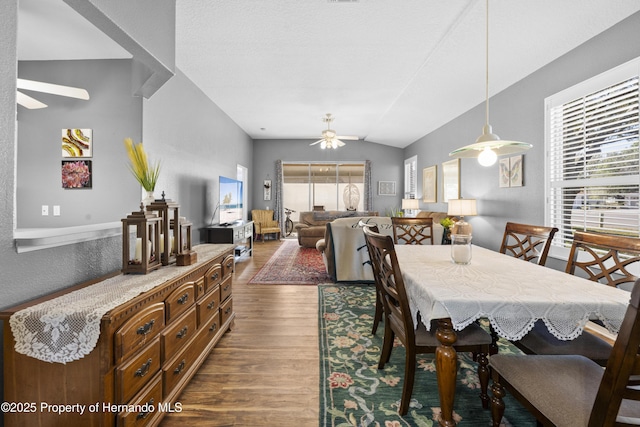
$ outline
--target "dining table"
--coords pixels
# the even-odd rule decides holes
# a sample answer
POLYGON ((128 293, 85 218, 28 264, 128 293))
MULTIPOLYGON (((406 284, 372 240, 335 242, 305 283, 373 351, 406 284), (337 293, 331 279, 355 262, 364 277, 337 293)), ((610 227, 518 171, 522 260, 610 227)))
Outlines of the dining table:
POLYGON ((438 329, 436 334, 440 344, 435 353, 438 388, 441 408, 440 425, 446 427, 456 426, 453 415, 457 369, 457 355, 455 349, 456 333, 481 318, 487 319, 497 335, 511 341, 517 341, 529 332, 536 321, 542 320, 551 334, 561 340, 571 340, 579 336, 589 320, 599 319, 610 332, 616 334, 621 326, 630 298, 629 292, 519 259, 475 245, 471 246, 471 263, 464 265, 452 263, 450 245, 395 245, 395 250, 407 294, 414 323, 422 322, 429 331, 432 320, 437 320, 438 329))

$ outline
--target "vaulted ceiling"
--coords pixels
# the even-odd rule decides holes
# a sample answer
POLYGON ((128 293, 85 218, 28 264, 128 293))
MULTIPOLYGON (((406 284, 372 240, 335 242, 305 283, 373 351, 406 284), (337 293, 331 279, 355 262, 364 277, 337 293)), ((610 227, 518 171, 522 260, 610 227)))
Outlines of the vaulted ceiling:
MULTIPOLYGON (((485 92, 485 2, 480 0, 301 0, 176 0, 176 65, 248 134, 255 139, 318 138, 326 125, 321 120, 326 112, 335 115, 333 127, 339 135, 355 135, 365 140, 403 148, 484 101, 485 92)), ((630 0, 489 0, 490 39, 489 43, 490 95, 499 92, 639 10, 640 1, 630 0)), ((127 57, 128 53, 89 26, 61 0, 20 0, 19 41, 19 59, 55 59, 109 57, 127 57)))

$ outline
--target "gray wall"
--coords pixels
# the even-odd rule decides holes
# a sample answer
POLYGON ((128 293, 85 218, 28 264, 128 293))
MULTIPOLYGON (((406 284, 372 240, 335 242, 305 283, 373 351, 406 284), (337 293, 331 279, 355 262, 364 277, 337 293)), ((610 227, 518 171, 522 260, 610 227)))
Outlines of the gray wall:
MULTIPOLYGON (((176 75, 171 79, 149 99, 144 101, 144 131, 145 145, 162 160, 162 169, 155 193, 158 198, 163 190, 168 198, 180 203, 180 214, 193 222, 193 239, 197 242, 206 239, 201 227, 209 225, 219 197, 218 180, 219 175, 236 178, 236 164, 248 167, 250 177, 253 169, 252 140, 230 118, 204 95, 180 70, 176 70, 176 75)), ((248 185, 249 193, 253 185, 248 185)), ((217 223, 217 214, 213 223, 217 223)))
POLYGON ((125 213, 136 210, 140 201, 141 189, 126 167, 128 162, 123 142, 124 138, 130 137, 137 142, 142 139, 142 98, 132 96, 131 78, 132 60, 94 60, 90 61, 31 61, 19 63, 18 70, 21 78, 81 87, 87 89, 90 95, 89 101, 37 93, 36 98, 48 104, 48 108, 32 110, 18 107, 17 228, 56 227, 67 227, 118 221, 125 213), (92 163, 92 189, 63 189, 61 183, 61 160, 74 160, 61 157, 61 132, 62 128, 89 128, 93 131, 92 158, 81 158, 92 163), (41 215, 41 205, 48 205, 50 210, 48 217, 41 215), (52 205, 61 206, 61 216, 53 216, 52 205))
MULTIPOLYGON (((506 221, 540 224, 544 224, 544 98, 555 93, 635 58, 640 56, 640 44, 636 42, 640 33, 640 13, 637 13, 503 91, 490 99, 490 123, 493 127, 493 131, 503 139, 513 139, 531 143, 534 147, 524 155, 524 186, 519 188, 498 188, 498 165, 486 168, 479 165, 475 159, 461 159, 461 197, 478 199, 478 216, 466 219, 474 226, 474 242, 482 246, 498 250, 506 221)), ((448 153, 452 150, 471 143, 480 135, 485 120, 483 103, 414 143, 405 149, 405 157, 418 154, 418 170, 436 164, 439 170, 441 162, 449 160, 448 153)), ((446 203, 422 205, 421 209, 446 210, 446 203)), ((549 260, 548 265, 564 268, 564 262, 549 260)), ((417 194, 422 194, 422 183, 419 178, 417 194)))
POLYGON ((253 149, 254 169, 251 185, 255 190, 250 201, 251 209, 265 209, 266 203, 273 209, 276 201, 264 202, 262 189, 263 181, 269 175, 275 185, 275 166, 277 160, 294 162, 301 161, 371 161, 373 194, 373 210, 379 211, 381 215, 392 208, 400 208, 403 190, 404 170, 404 157, 402 149, 374 143, 361 141, 347 141, 345 146, 335 150, 322 150, 318 145, 309 146, 315 140, 255 140, 253 149), (398 194, 394 197, 390 196, 377 196, 377 184, 381 181, 396 181, 398 194))

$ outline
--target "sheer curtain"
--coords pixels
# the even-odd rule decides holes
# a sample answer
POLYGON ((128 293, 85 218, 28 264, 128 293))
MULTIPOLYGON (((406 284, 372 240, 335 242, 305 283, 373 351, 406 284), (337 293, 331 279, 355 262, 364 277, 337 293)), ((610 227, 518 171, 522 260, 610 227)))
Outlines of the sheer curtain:
POLYGON ((364 182, 364 211, 372 211, 373 206, 373 194, 371 190, 371 163, 370 159, 365 161, 364 182))

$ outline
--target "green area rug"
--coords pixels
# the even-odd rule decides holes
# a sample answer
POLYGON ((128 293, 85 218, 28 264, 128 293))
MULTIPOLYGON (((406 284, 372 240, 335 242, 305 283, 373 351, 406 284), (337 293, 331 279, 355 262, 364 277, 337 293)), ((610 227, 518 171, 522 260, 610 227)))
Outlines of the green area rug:
MULTIPOLYGON (((408 414, 400 417, 397 412, 402 391, 404 372, 404 348, 398 343, 393 349, 390 362, 386 364, 384 370, 377 370, 384 332, 382 323, 375 336, 371 334, 375 299, 374 285, 330 285, 319 285, 320 409, 320 426, 342 427, 347 426, 379 426, 390 427, 413 426, 425 427, 438 426, 439 401, 433 355, 418 355, 415 383, 408 414)), ((482 409, 479 393, 479 383, 476 372, 477 366, 468 353, 459 353, 458 381, 454 406, 455 410, 454 416, 459 426, 491 426, 491 411, 482 409)), ((535 419, 516 401, 508 395, 505 399, 506 410, 502 425, 518 427, 535 427, 535 419)), ((499 348, 500 353, 520 352, 506 341, 500 341, 499 348)))

